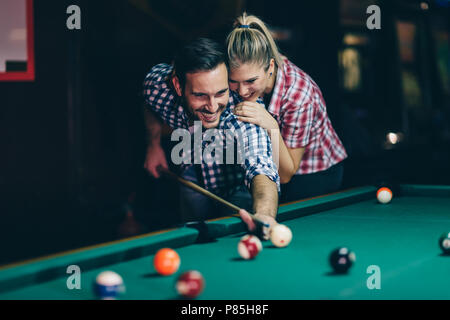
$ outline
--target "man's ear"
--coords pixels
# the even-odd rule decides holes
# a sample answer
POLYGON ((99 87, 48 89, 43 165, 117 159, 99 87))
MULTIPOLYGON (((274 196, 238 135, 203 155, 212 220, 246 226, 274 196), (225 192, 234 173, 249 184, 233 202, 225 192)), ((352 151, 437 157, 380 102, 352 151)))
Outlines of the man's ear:
POLYGON ((174 87, 177 93, 180 97, 182 96, 182 92, 180 82, 178 77, 174 75, 171 80, 174 87))

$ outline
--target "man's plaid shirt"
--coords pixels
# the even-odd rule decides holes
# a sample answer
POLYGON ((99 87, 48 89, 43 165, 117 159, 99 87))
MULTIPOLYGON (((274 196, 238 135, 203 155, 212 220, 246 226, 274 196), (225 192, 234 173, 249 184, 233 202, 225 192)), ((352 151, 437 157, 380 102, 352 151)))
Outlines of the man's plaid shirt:
MULTIPOLYGON (((271 142, 266 130, 250 123, 239 121, 232 111, 235 105, 241 101, 235 93, 230 92, 229 103, 221 115, 219 124, 215 129, 203 130, 198 126, 194 126, 195 131, 194 136, 202 130, 201 148, 200 152, 203 156, 200 165, 203 181, 200 181, 207 190, 223 196, 231 193, 243 183, 250 189, 252 179, 257 175, 264 175, 276 183, 279 191, 279 179, 278 170, 272 156, 271 142), (227 164, 229 157, 235 160, 242 159, 241 164, 227 164), (218 161, 213 157, 221 157, 224 161, 218 161), (230 139, 235 140, 230 145, 230 139), (205 149, 212 152, 204 152, 205 149), (222 157, 217 152, 222 153, 222 157)), ((161 119, 174 129, 184 129, 189 130, 191 120, 182 105, 182 100, 176 93, 169 83, 173 67, 167 64, 158 64, 152 68, 145 78, 143 93, 146 106, 159 115, 161 119)), ((192 161, 189 163, 181 163, 182 171, 191 165, 192 161)), ((192 160, 192 150, 190 155, 183 154, 184 159, 188 158, 192 160)))

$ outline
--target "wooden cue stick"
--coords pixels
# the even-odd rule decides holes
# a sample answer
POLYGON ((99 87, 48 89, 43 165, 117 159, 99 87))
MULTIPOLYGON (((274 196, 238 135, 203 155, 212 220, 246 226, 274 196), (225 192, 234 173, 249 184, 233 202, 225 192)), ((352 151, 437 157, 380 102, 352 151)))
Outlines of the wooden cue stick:
MULTIPOLYGON (((172 172, 167 170, 162 170, 161 172, 174 179, 186 186, 212 199, 221 203, 235 211, 238 212, 242 209, 241 208, 212 193, 209 191, 190 181, 184 179, 178 176, 172 172)), ((269 225, 255 217, 253 214, 249 213, 250 217, 255 221, 258 222, 267 227, 269 227, 269 225)))

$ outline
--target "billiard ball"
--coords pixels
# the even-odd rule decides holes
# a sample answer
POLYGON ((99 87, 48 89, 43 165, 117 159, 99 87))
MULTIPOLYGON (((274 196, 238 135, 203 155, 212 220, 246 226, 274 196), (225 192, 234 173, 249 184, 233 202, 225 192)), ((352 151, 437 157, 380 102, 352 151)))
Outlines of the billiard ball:
POLYGON ((180 264, 180 258, 176 251, 172 249, 168 248, 163 248, 158 251, 154 257, 153 262, 155 270, 160 274, 165 276, 173 274, 178 271, 180 264))
POLYGON ((240 240, 238 244, 238 252, 241 257, 246 260, 252 259, 256 257, 261 250, 262 252, 262 244, 258 237, 254 235, 244 235, 240 240))
POLYGON ((392 199, 393 195, 391 190, 390 189, 386 187, 381 187, 383 188, 379 188, 377 192, 377 198, 378 202, 384 204, 389 203, 392 199))
POLYGON ((205 286, 205 282, 203 277, 201 273, 195 270, 191 270, 183 273, 178 277, 176 284, 176 289, 179 294, 184 297, 189 298, 195 298, 201 294, 205 286))
POLYGON ((125 291, 123 280, 121 276, 115 272, 111 271, 104 271, 97 275, 96 280, 94 284, 94 291, 98 298, 105 300, 112 300, 117 299, 119 295, 125 291))
POLYGON ((329 257, 329 261, 331 266, 336 273, 346 273, 350 268, 353 264, 355 262, 356 258, 355 254, 347 248, 345 247, 341 247, 332 251, 329 257))
POLYGON ((271 228, 270 235, 270 239, 273 245, 277 247, 284 247, 288 246, 292 239, 292 233, 290 229, 286 226, 281 224, 277 224, 271 228))
POLYGON ((450 232, 446 233, 444 233, 439 239, 439 245, 444 254, 449 255, 450 255, 450 232))

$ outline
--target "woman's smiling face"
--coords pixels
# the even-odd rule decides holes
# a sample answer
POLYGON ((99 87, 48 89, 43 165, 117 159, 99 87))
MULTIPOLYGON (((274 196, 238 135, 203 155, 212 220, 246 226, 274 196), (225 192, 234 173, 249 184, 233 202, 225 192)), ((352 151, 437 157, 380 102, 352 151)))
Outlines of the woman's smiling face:
POLYGON ((258 64, 254 63, 246 63, 244 64, 240 64, 239 67, 231 68, 229 76, 229 83, 230 89, 238 93, 240 97, 246 101, 256 101, 258 97, 263 97, 265 91, 268 86, 270 77, 271 67, 267 71, 258 64))

